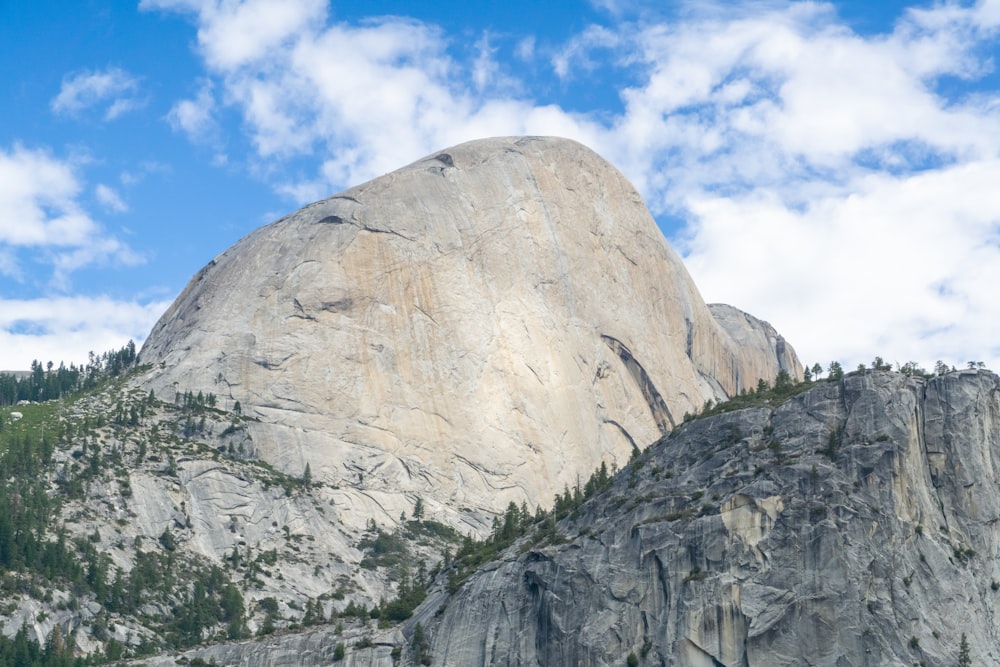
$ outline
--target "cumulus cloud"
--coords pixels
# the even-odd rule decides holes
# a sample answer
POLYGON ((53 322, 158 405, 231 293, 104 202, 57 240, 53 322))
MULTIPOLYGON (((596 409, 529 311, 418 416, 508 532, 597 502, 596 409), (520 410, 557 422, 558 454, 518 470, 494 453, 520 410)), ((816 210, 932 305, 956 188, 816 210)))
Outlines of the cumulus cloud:
POLYGON ((631 137, 646 137, 648 145, 634 154, 653 208, 683 216, 688 226, 677 239, 697 284, 708 299, 727 301, 775 321, 807 360, 860 362, 881 354, 930 365, 938 357, 958 364, 975 355, 998 365, 1000 352, 987 322, 1000 322, 1000 305, 987 286, 995 262, 1000 203, 992 186, 1000 138, 995 91, 945 99, 935 89, 941 77, 975 78, 989 67, 975 57, 978 42, 993 33, 976 22, 976 9, 910 12, 892 34, 863 39, 835 22, 829 8, 805 5, 760 16, 646 29, 640 42, 650 79, 626 92, 627 108, 618 129, 631 137))
MULTIPOLYGON (((318 164, 315 176, 275 182, 276 189, 310 200, 385 172, 439 148, 478 137, 506 134, 556 134, 578 139, 609 158, 633 180, 683 253, 705 297, 742 307, 776 324, 811 362, 838 358, 849 365, 878 354, 930 364, 938 357, 959 364, 963 355, 979 355, 998 367, 1000 352, 989 338, 1000 322, 1000 304, 989 294, 996 254, 1000 204, 993 195, 1000 139, 1000 95, 986 77, 1000 16, 996 2, 947 3, 903 13, 890 33, 860 36, 839 20, 833 6, 815 2, 692 4, 666 21, 645 5, 640 20, 589 26, 552 53, 553 76, 578 86, 597 63, 619 69, 620 114, 578 114, 522 95, 529 86, 495 85, 512 79, 485 41, 467 62, 452 55, 456 47, 438 27, 401 17, 372 19, 361 24, 330 23, 321 0, 221 2, 214 0, 144 0, 141 6, 190 13, 198 25, 198 47, 221 99, 241 114, 258 160, 270 163, 307 156, 318 164)), ((537 50, 530 38, 514 43, 515 55, 531 57, 537 50)), ((617 18, 621 3, 598 2, 617 18)), ((201 106, 190 108, 190 125, 196 126, 201 106)))
POLYGON ((214 0, 141 0, 139 8, 181 11, 195 14, 198 21, 198 41, 207 62, 211 67, 221 70, 236 69, 273 56, 285 42, 326 22, 327 0, 245 0, 241 2, 214 0))
POLYGON ((132 301, 120 301, 105 297, 59 297, 27 300, 0 299, 0 370, 26 370, 25 360, 35 359, 44 363, 48 361, 82 364, 86 362, 90 351, 98 353, 122 347, 130 338, 140 344, 169 303, 158 301, 143 303, 132 301))
POLYGON ((1000 198, 991 184, 1000 174, 1000 160, 987 160, 907 176, 869 175, 851 184, 851 195, 832 194, 813 199, 805 209, 790 207, 776 195, 756 192, 739 197, 707 197, 690 203, 698 222, 685 246, 688 266, 704 294, 725 294, 730 301, 784 323, 782 328, 807 360, 825 363, 836 357, 856 363, 880 354, 900 363, 913 360, 929 365, 937 358, 962 365, 971 355, 977 360, 1000 358, 992 326, 982 326, 1000 316, 1000 299, 991 288, 1000 260, 998 217, 1000 198))
MULTIPOLYGON (((238 109, 262 163, 308 154, 321 158, 315 177, 277 184, 278 189, 295 195, 299 201, 384 173, 437 148, 480 136, 546 131, 593 142, 599 129, 597 124, 554 107, 542 107, 512 96, 513 78, 492 58, 495 48, 486 34, 477 42, 473 64, 461 65, 447 53, 447 39, 438 27, 402 17, 373 18, 360 25, 326 23, 326 3, 309 0, 282 2, 262 0, 240 3, 221 3, 208 0, 143 0, 142 8, 172 10, 195 15, 198 27, 198 48, 226 103, 238 109), (261 33, 261 41, 247 40, 247 35, 261 33)), ((181 106, 175 105, 171 118, 180 128, 181 106)), ((201 118, 197 105, 185 107, 193 118, 201 118)))
POLYGON ((104 70, 79 72, 66 77, 57 96, 52 100, 51 107, 55 113, 74 115, 93 107, 104 106, 104 120, 112 120, 127 112, 141 107, 146 103, 139 96, 139 81, 127 72, 117 67, 110 67, 104 70))
MULTIPOLYGON (((15 146, 12 150, 0 150, 0 261, 4 267, 3 272, 9 275, 19 275, 17 256, 19 250, 30 248, 43 251, 42 255, 53 265, 53 285, 61 288, 66 287, 71 272, 90 264, 112 262, 131 264, 141 261, 140 257, 125 244, 110 235, 88 214, 79 201, 82 189, 72 164, 58 159, 44 151, 15 146)), ((125 206, 113 189, 102 185, 96 191, 97 197, 105 206, 125 206)))

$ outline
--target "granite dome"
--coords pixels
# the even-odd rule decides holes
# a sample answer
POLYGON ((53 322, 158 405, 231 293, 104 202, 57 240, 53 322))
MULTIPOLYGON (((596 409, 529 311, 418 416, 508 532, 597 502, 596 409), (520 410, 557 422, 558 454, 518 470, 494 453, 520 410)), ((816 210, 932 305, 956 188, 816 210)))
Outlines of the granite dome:
POLYGON ((340 512, 345 525, 361 526, 371 517, 391 522, 421 497, 435 518, 480 528, 484 517, 513 501, 549 506, 553 493, 588 474, 602 460, 623 463, 634 448, 652 443, 707 400, 724 398, 784 370, 798 376, 801 368, 790 346, 767 324, 730 307, 707 308, 676 253, 667 244, 637 191, 612 165, 579 143, 555 137, 490 138, 456 146, 309 206, 249 234, 198 273, 153 329, 141 352, 140 361, 154 365, 144 381, 161 395, 187 391, 215 393, 224 408, 240 402, 244 414, 257 418, 251 428, 256 454, 287 473, 298 474, 309 464, 313 478, 343 490, 340 512))

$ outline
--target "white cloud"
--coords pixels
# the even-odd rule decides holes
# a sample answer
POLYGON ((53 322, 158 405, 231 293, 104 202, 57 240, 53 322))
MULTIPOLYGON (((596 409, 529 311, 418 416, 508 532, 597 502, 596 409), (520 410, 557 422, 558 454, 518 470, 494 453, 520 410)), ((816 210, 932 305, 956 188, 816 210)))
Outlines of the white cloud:
POLYGON ((15 280, 20 282, 23 278, 23 273, 20 264, 11 249, 0 246, 0 275, 4 275, 15 280))
POLYGON ((144 263, 145 258, 123 242, 113 237, 96 237, 86 244, 67 250, 51 253, 50 261, 54 268, 50 285, 61 290, 69 290, 71 274, 83 268, 90 266, 134 266, 144 263))
POLYGON ((536 39, 534 35, 525 37, 518 41, 514 52, 518 59, 525 61, 530 61, 535 57, 536 39))
POLYGON ((1000 322, 1000 297, 992 288, 1000 262, 1000 194, 993 185, 1000 176, 1000 160, 994 159, 900 177, 873 174, 850 184, 850 194, 814 199, 805 210, 794 211, 776 196, 758 193, 738 198, 708 198, 691 203, 698 222, 685 246, 688 266, 704 295, 725 294, 728 300, 781 322, 783 330, 806 361, 825 363, 837 356, 854 364, 880 354, 900 363, 913 359, 928 366, 939 358, 961 365, 969 354, 994 363, 1000 356, 1000 347, 988 322, 1000 322))
POLYGON ((109 186, 104 184, 98 184, 95 189, 95 193, 98 200, 107 210, 116 213, 126 212, 128 207, 116 190, 109 186))
POLYGON ((141 0, 140 9, 162 9, 196 13, 199 25, 198 40, 203 53, 210 66, 222 70, 236 69, 275 55, 285 41, 326 22, 327 0, 247 0, 240 2, 217 0, 141 0))
POLYGON ((79 72, 67 77, 63 80, 60 92, 52 101, 51 106, 54 112, 73 115, 93 107, 108 104, 104 114, 104 120, 112 120, 127 112, 144 106, 145 102, 137 96, 139 89, 139 81, 127 72, 117 67, 110 67, 104 70, 79 72))
POLYGON ((101 353, 108 350, 120 348, 131 338, 139 345, 170 302, 160 301, 145 303, 119 301, 106 297, 64 297, 26 300, 0 299, 0 370, 25 370, 32 360, 86 364, 89 352, 101 353))
MULTIPOLYGON (((481 95, 473 83, 469 89, 458 65, 448 57, 438 29, 410 20, 388 18, 358 27, 335 25, 318 34, 307 33, 260 67, 222 71, 227 96, 242 112, 259 156, 267 160, 317 152, 326 156, 316 184, 292 183, 289 189, 327 194, 347 183, 356 183, 390 170, 433 149, 483 135, 527 133, 530 119, 545 116, 547 127, 559 134, 583 137, 592 125, 554 108, 539 108, 514 99, 481 95)), ((494 70, 485 72, 479 83, 490 89, 505 82, 504 74, 494 70)))
MULTIPOLYGON (((483 135, 516 134, 533 131, 529 119, 544 119, 544 126, 555 133, 585 140, 595 137, 596 124, 553 107, 540 108, 511 96, 512 79, 491 56, 495 50, 486 36, 480 41, 479 58, 467 68, 449 57, 445 38, 436 26, 396 17, 369 20, 361 25, 327 24, 324 2, 218 2, 190 0, 143 0, 142 8, 173 10, 196 14, 200 50, 220 92, 215 97, 240 110, 264 172, 273 168, 274 161, 298 155, 319 155, 322 165, 314 178, 279 184, 278 188, 304 201, 391 170, 434 149, 483 135), (259 31, 252 25, 269 26, 261 42, 246 39, 259 31)), ((200 97, 175 104, 170 120, 189 135, 207 117, 208 99, 200 97)))
POLYGON ((863 39, 836 24, 822 7, 804 6, 762 16, 646 30, 641 43, 650 79, 627 92, 627 110, 618 129, 636 145, 640 136, 648 143, 633 156, 653 208, 685 217, 689 225, 680 245, 696 283, 707 299, 730 302, 775 322, 809 362, 838 358, 853 365, 881 353, 901 363, 911 359, 929 366, 938 357, 959 365, 972 355, 1000 368, 1000 348, 991 335, 1000 319, 1000 306, 988 286, 1000 256, 997 246, 1000 200, 994 193, 1000 137, 996 92, 946 99, 935 90, 939 76, 975 77, 989 65, 975 60, 973 13, 945 5, 946 22, 923 11, 919 27, 904 18, 891 35, 863 39))
POLYGON ((484 33, 476 44, 478 55, 474 62, 472 78, 478 92, 480 93, 490 85, 497 76, 499 69, 499 65, 494 58, 496 48, 491 46, 490 41, 490 37, 488 33, 484 33))
MULTIPOLYGON (((70 273, 86 265, 106 262, 135 263, 141 260, 128 246, 109 235, 92 219, 79 202, 82 187, 71 164, 54 158, 48 152, 15 146, 11 151, 0 150, 0 251, 7 260, 2 262, 4 273, 20 275, 16 252, 22 248, 41 248, 54 268, 53 281, 59 287, 67 286, 70 273)), ((97 198, 107 206, 125 205, 111 188, 101 185, 96 190, 97 198)))
POLYGON ((210 82, 204 82, 195 98, 180 101, 174 104, 167 116, 167 120, 175 131, 184 132, 192 142, 201 143, 207 141, 217 141, 218 126, 214 116, 216 105, 210 82))
POLYGON ((97 232, 97 225, 82 209, 77 201, 81 188, 71 166, 54 158, 42 151, 33 151, 17 146, 11 152, 0 151, 0 243, 15 245, 79 245, 97 232))
POLYGON ((592 53, 598 49, 609 52, 621 43, 621 37, 618 33, 602 26, 592 25, 585 29, 582 33, 571 40, 552 58, 552 63, 555 73, 562 79, 570 78, 577 73, 573 68, 580 69, 586 73, 593 69, 596 65, 592 58, 592 53))
POLYGON ((133 186, 143 181, 148 176, 152 174, 165 174, 171 172, 171 167, 163 163, 148 160, 142 162, 137 170, 124 171, 120 174, 119 179, 122 184, 128 186, 133 186))
MULTIPOLYGON (((1000 369, 1000 349, 988 338, 1000 323, 1000 305, 989 295, 996 257, 1000 204, 993 195, 1000 141, 1000 91, 992 87, 965 94, 952 82, 974 82, 994 67, 986 52, 994 43, 1000 18, 997 2, 949 3, 903 13, 892 33, 862 37, 838 20, 834 6, 818 3, 698 3, 668 21, 650 19, 644 8, 642 22, 588 27, 566 43, 551 61, 555 76, 579 86, 596 63, 619 68, 622 112, 616 115, 581 115, 523 97, 487 41, 480 45, 481 59, 465 64, 449 54, 454 46, 436 26, 401 18, 372 19, 360 25, 328 24, 322 2, 145 0, 141 6, 195 12, 200 48, 221 101, 241 113, 259 160, 271 168, 289 157, 312 156, 320 166, 313 178, 275 179, 276 187, 304 202, 370 178, 444 146, 479 137, 507 134, 555 134, 579 139, 610 159, 632 179, 656 213, 686 222, 680 245, 706 298, 730 302, 775 323, 810 361, 838 358, 850 365, 878 353, 928 363, 977 353, 1000 369)), ((514 48, 521 58, 534 57, 534 42, 527 38, 514 48)))

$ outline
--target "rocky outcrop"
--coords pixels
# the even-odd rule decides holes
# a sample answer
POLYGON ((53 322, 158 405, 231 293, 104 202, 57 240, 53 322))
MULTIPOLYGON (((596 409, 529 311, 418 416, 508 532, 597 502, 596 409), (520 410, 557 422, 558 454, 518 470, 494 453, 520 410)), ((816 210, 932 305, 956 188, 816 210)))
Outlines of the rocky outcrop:
POLYGON ((799 377, 801 373, 801 365, 793 349, 777 331, 770 324, 727 304, 709 304, 708 308, 713 317, 731 339, 737 348, 744 352, 742 365, 733 372, 749 372, 749 378, 738 378, 741 388, 747 385, 754 377, 768 379, 768 372, 785 370, 791 377, 799 377))
MULTIPOLYGON (((881 372, 850 375, 840 381, 823 381, 793 398, 689 422, 636 458, 607 489, 591 498, 552 531, 538 528, 509 548, 499 560, 483 566, 451 595, 441 581, 404 627, 379 633, 373 627, 342 637, 330 629, 262 641, 202 648, 182 658, 246 665, 320 665, 336 642, 346 642, 345 665, 384 667, 414 664, 413 633, 420 623, 433 665, 679 665, 700 667, 957 665, 961 636, 966 635, 973 665, 1000 665, 1000 633, 996 625, 1000 590, 1000 378, 990 372, 962 371, 928 380, 881 372)), ((180 664, 167 657, 150 664, 180 664)))
POLYGON ((1000 635, 995 624, 1000 600, 1000 380, 990 372, 967 371, 927 380, 876 371, 821 384, 777 406, 753 407, 687 423, 630 464, 608 489, 558 525, 558 537, 541 543, 536 535, 509 550, 502 561, 483 568, 450 597, 442 590, 431 596, 411 622, 427 628, 435 665, 622 665, 632 653, 639 664, 744 667, 788 665, 956 665, 962 633, 968 637, 973 665, 1000 665, 1000 635))
POLYGON ((141 351, 141 362, 154 365, 143 384, 163 397, 186 391, 215 393, 224 409, 241 403, 257 455, 286 473, 300 475, 308 463, 314 479, 344 490, 344 525, 357 531, 371 518, 392 523, 423 497, 429 516, 481 533, 489 514, 512 502, 548 505, 554 491, 575 483, 602 460, 624 464, 632 450, 655 441, 708 399, 721 399, 785 369, 800 374, 793 352, 769 329, 750 317, 733 327, 734 311, 726 311, 721 326, 702 300, 676 254, 666 244, 637 192, 610 164, 576 142, 549 138, 507 138, 478 141, 455 147, 303 209, 244 238, 201 270, 155 327, 141 351))

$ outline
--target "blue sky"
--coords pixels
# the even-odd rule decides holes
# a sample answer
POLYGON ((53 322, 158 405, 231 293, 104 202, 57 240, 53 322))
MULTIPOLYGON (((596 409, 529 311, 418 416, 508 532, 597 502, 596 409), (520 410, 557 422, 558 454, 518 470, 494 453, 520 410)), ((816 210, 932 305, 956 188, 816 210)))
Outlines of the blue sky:
POLYGON ((578 138, 617 165, 641 190, 669 242, 682 254, 706 301, 726 301, 773 323, 809 363, 837 359, 850 366, 879 354, 897 363, 982 360, 1000 369, 1000 233, 1000 80, 997 73, 1000 2, 659 2, 604 0, 577 3, 272 0, 142 0, 138 2, 0 2, 0 205, 0 369, 26 368, 33 359, 71 362, 143 336, 197 270, 249 231, 307 203, 464 140, 505 134, 551 134, 578 138))

